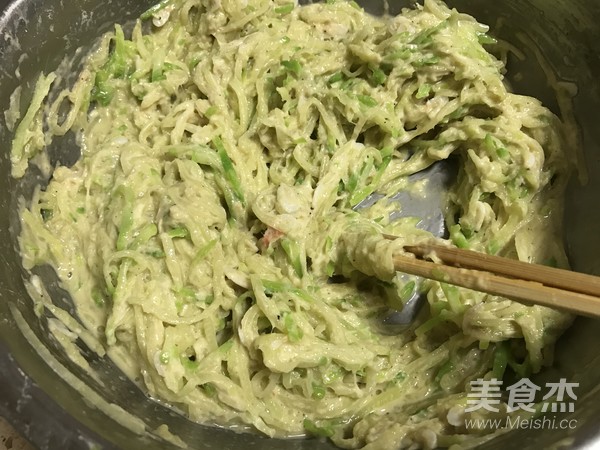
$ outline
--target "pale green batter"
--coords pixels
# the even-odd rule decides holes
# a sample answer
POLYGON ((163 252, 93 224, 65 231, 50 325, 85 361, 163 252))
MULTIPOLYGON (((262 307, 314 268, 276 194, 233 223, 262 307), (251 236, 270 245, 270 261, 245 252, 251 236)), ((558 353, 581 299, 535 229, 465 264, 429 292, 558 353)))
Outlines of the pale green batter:
POLYGON ((461 427, 469 381, 479 377, 527 376, 551 362, 553 343, 571 320, 565 314, 435 282, 423 283, 429 304, 412 328, 398 335, 382 333, 379 316, 412 296, 416 284, 404 281, 393 271, 392 256, 406 244, 434 238, 409 218, 390 222, 389 213, 402 207, 388 198, 407 186, 407 176, 448 157, 458 159, 459 173, 445 209, 449 244, 540 263, 567 265, 559 239, 563 189, 568 169, 559 120, 535 99, 509 93, 503 83, 504 65, 483 48, 495 44, 484 25, 433 0, 395 17, 373 18, 353 3, 334 1, 306 6, 267 0, 165 0, 142 17, 128 37, 119 26, 103 37, 73 86, 48 103, 45 98, 56 76, 41 77, 31 106, 18 127, 12 150, 13 176, 22 176, 30 158, 39 153, 54 135, 76 132, 82 156, 73 167, 57 167, 47 189, 37 191, 30 205, 22 210, 20 244, 25 268, 50 263, 75 301, 77 317, 50 306, 64 346, 80 337, 97 352, 106 353, 149 394, 178 408, 196 422, 251 426, 270 436, 323 435, 345 448, 391 449, 475 444, 486 438, 461 427), (353 208, 375 192, 382 197, 370 208, 353 208), (401 236, 396 242, 383 239, 382 233, 401 236))

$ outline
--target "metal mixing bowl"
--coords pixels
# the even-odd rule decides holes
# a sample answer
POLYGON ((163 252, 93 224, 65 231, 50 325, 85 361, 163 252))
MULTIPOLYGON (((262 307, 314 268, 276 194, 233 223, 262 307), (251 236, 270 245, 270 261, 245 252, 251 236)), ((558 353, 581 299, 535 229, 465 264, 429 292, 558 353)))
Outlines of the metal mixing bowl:
MULTIPOLYGON (((151 436, 152 431, 164 423, 194 449, 332 449, 331 444, 314 440, 280 441, 197 425, 148 398, 121 375, 111 363, 89 354, 90 364, 101 369, 102 386, 92 380, 68 360, 57 345, 47 337, 45 319, 37 320, 22 281, 23 274, 16 248, 16 197, 30 193, 36 176, 31 175, 21 182, 11 179, 9 155, 11 135, 0 120, 0 340, 0 415, 9 419, 36 447, 53 449, 90 448, 97 444, 104 448, 173 448, 151 436), (106 400, 135 414, 145 422, 148 433, 141 437, 106 415, 79 394, 77 380, 81 380, 106 400), (37 337, 55 357, 52 361, 41 357, 18 329, 9 305, 16 306, 37 337), (62 379, 55 371, 56 364, 63 364, 74 378, 62 379)), ((559 113, 559 103, 544 66, 559 79, 578 86, 572 105, 582 133, 583 151, 590 181, 583 186, 574 180, 568 192, 565 228, 569 256, 575 270, 600 274, 600 234, 596 231, 600 220, 597 201, 600 196, 600 127, 595 114, 600 106, 600 3, 596 0, 455 0, 447 3, 492 26, 494 35, 513 44, 525 52, 524 59, 509 59, 509 79, 517 92, 540 98, 552 109, 559 113), (540 50, 546 62, 535 55, 540 50)), ((0 110, 8 109, 10 93, 22 83, 26 99, 40 71, 48 72, 56 68, 64 54, 89 45, 115 22, 124 22, 136 17, 150 5, 151 0, 70 0, 0 0, 0 110)), ((503 448, 517 445, 522 448, 547 448, 556 443, 581 447, 600 440, 600 359, 594 344, 600 340, 600 323, 580 317, 557 345, 556 365, 544 375, 554 381, 561 376, 580 384, 574 412, 565 417, 578 420, 574 430, 514 430, 487 443, 484 448, 503 448)), ((67 139, 56 144, 53 158, 67 165, 74 155, 61 149, 71 148, 67 139)), ((380 0, 360 2, 373 12, 381 12, 380 0)), ((404 1, 390 0, 392 12, 408 4, 404 1)), ((57 302, 64 298, 55 284, 50 290, 57 302)))

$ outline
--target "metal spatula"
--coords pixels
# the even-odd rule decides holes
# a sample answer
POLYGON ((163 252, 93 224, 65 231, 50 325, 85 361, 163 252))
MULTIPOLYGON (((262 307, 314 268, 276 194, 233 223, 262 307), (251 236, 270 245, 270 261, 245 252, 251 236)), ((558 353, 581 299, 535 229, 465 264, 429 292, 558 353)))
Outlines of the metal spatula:
MULTIPOLYGON (((422 191, 417 194, 409 190, 401 191, 392 198, 399 203, 399 209, 392 214, 392 219, 404 217, 416 217, 420 219, 417 225, 420 229, 428 231, 435 237, 444 237, 447 232, 443 212, 443 207, 446 193, 456 178, 457 167, 451 160, 442 160, 433 164, 426 169, 409 176, 409 183, 415 183, 427 180, 422 191)), ((421 279, 416 278, 417 288, 411 298, 407 300, 402 310, 391 310, 381 317, 381 322, 390 333, 397 333, 410 326, 426 301, 424 295, 420 294, 418 289, 421 279)), ((370 206, 374 199, 368 198, 356 207, 358 209, 370 206)), ((407 281, 414 279, 414 275, 402 274, 401 278, 407 281)))
MULTIPOLYGON (((413 254, 414 258, 401 255, 395 256, 395 267, 407 281, 413 276, 427 278, 513 299, 521 302, 548 306, 590 316, 600 317, 600 277, 510 259, 432 243, 414 246, 405 246, 404 250, 413 254), (433 252, 441 263, 435 263, 430 256, 433 252)), ((445 237, 446 231, 443 210, 446 193, 456 177, 456 168, 451 161, 444 160, 435 163, 428 168, 409 177, 411 183, 428 179, 423 191, 416 195, 409 190, 400 192, 393 198, 400 203, 400 208, 392 217, 420 217, 417 227, 430 232, 436 237, 445 237)), ((381 317, 381 322, 389 332, 400 332, 412 324, 426 299, 417 289, 401 311, 391 310, 381 317)), ((390 240, 395 236, 384 235, 390 240)))

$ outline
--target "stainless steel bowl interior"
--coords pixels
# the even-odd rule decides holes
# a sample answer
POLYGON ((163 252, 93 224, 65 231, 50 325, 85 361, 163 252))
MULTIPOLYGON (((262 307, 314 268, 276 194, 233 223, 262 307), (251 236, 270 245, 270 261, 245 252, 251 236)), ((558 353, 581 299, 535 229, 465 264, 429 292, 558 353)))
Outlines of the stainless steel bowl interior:
MULTIPOLYGON (((104 448, 175 448, 148 435, 140 436, 108 417, 92 404, 81 398, 72 381, 65 381, 54 372, 18 330, 8 305, 16 306, 37 337, 64 366, 107 400, 139 416, 151 431, 164 423, 193 448, 243 449, 332 449, 330 443, 314 440, 280 441, 192 424, 183 417, 146 397, 109 362, 89 353, 90 364, 99 369, 105 382, 101 387, 70 362, 55 343, 47 338, 46 322, 35 317, 22 281, 23 274, 16 249, 17 230, 16 201, 20 195, 28 196, 34 183, 44 181, 33 172, 19 183, 10 178, 9 154, 11 135, 2 123, 0 136, 0 233, 0 414, 6 417, 39 448, 91 448, 94 443, 104 448)), ((449 0, 448 4, 492 26, 492 34, 513 44, 525 52, 524 61, 511 56, 509 60, 509 79, 515 91, 541 98, 554 112, 560 112, 557 96, 542 65, 546 64, 557 78, 578 86, 572 106, 580 128, 589 182, 583 186, 574 179, 568 192, 565 219, 565 234, 573 269, 600 275, 600 235, 597 231, 600 213, 596 207, 600 191, 600 130, 595 113, 600 102, 600 3, 594 0, 449 0), (535 50, 540 50, 546 62, 538 60, 535 50)), ((89 45, 115 22, 123 23, 136 17, 151 4, 153 0, 74 0, 68 3, 61 0, 0 0, 0 110, 8 107, 10 93, 22 83, 26 99, 39 73, 54 70, 65 54, 89 45)), ((595 420, 600 413, 600 359, 594 345, 600 338, 600 327, 597 321, 579 318, 557 346, 556 365, 543 376, 553 380, 561 376, 580 384, 576 410, 568 417, 578 420, 576 428, 568 433, 563 430, 516 430, 487 443, 484 448, 496 449, 516 444, 523 448, 546 448, 558 442, 578 446, 600 439, 595 420)), ((78 157, 68 137, 53 144, 51 153, 53 160, 68 164, 78 157)), ((371 12, 382 13, 381 1, 360 2, 371 12)), ((55 283, 49 288, 57 302, 64 297, 55 283)), ((409 3, 403 0, 390 0, 392 12, 409 3)), ((46 272, 45 279, 52 279, 52 273, 46 272)))

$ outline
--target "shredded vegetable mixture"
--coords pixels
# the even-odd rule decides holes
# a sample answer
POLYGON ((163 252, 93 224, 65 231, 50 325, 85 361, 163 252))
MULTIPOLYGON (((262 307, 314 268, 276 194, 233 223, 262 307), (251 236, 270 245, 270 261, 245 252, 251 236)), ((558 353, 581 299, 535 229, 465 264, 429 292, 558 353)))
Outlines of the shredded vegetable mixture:
MULTIPOLYGON (((394 272, 391 256, 405 244, 428 240, 545 264, 567 265, 560 241, 561 198, 568 170, 559 120, 535 99, 510 93, 503 82, 504 64, 483 47, 496 45, 484 26, 434 0, 394 17, 372 17, 355 4, 339 1, 303 6, 271 0, 165 0, 141 16, 130 34, 118 26, 102 39, 71 88, 46 101, 57 75, 40 76, 33 100, 16 131, 12 150, 13 176, 23 176, 30 158, 41 152, 54 136, 75 132, 82 156, 72 167, 57 167, 47 188, 38 189, 30 205, 22 210, 20 242, 25 269, 50 263, 74 299, 76 318, 53 306, 52 311, 64 325, 63 340, 83 339, 92 349, 107 354, 149 394, 178 408, 195 421, 253 428, 271 437, 326 436, 342 448, 389 449, 444 446, 482 442, 486 430, 465 429, 464 418, 492 414, 486 411, 465 412, 469 380, 528 376, 551 364, 553 343, 570 322, 569 315, 431 281, 410 280, 394 272), (440 238, 418 228, 419 218, 389 219, 402 205, 390 199, 398 191, 411 188, 407 177, 443 159, 454 159, 459 169, 444 209, 449 236, 440 238), (381 314, 400 308, 419 288, 429 301, 415 323, 403 333, 390 333, 381 323, 381 314), (395 242, 383 238, 382 233, 400 236, 395 242)), ((508 415, 505 405, 496 416, 508 415)))

